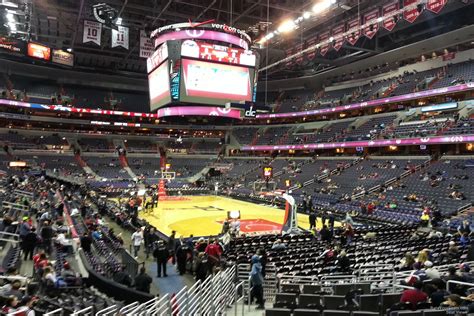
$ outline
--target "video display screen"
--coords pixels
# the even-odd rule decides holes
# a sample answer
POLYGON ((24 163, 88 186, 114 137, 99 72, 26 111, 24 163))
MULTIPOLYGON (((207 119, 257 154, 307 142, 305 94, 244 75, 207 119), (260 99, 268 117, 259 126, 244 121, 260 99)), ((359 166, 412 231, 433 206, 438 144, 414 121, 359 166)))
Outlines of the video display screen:
POLYGON ((27 54, 28 56, 40 59, 47 61, 49 61, 51 56, 51 48, 50 48, 46 46, 30 42, 29 44, 28 42, 27 54))
POLYGON ((227 102, 239 102, 252 100, 252 91, 251 84, 253 80, 254 71, 248 68, 244 67, 207 62, 203 61, 182 59, 182 81, 180 97, 180 102, 188 102, 223 105, 227 102))
POLYGON ((163 63, 148 76, 149 85, 150 103, 150 110, 153 111, 157 109, 166 104, 171 102, 170 90, 169 71, 168 62, 166 61, 163 63))

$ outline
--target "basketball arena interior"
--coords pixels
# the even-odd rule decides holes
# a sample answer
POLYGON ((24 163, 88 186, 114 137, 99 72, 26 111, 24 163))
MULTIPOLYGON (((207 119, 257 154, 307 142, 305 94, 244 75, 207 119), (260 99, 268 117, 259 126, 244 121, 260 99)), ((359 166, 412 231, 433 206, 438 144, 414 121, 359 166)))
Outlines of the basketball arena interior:
POLYGON ((277 316, 390 315, 438 316, 445 315, 474 315, 474 163, 474 0, 0 0, 0 315, 32 316, 99 315, 256 315, 277 316))

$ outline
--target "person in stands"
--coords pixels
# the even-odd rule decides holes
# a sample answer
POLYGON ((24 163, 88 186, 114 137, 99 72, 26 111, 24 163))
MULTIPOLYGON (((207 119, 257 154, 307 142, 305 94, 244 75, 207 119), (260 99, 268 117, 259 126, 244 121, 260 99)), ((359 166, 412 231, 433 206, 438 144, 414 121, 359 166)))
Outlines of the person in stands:
POLYGON ((91 246, 93 241, 88 232, 84 232, 84 233, 80 238, 80 244, 84 252, 89 253, 90 253, 91 249, 91 246))
POLYGON ((161 240, 159 241, 158 241, 153 252, 153 257, 156 259, 157 263, 157 277, 161 277, 163 271, 163 276, 167 278, 167 272, 166 268, 167 262, 169 258, 169 251, 168 249, 162 240, 161 240))
POLYGON ((138 257, 138 253, 140 249, 140 247, 144 240, 141 228, 137 228, 137 230, 132 234, 131 239, 134 251, 134 257, 138 257))
POLYGON ((172 262, 173 266, 176 262, 175 254, 176 250, 176 231, 173 230, 170 236, 169 237, 167 247, 169 252, 169 256, 170 256, 172 260, 172 262))
POLYGON ((252 288, 251 291, 251 296, 250 300, 252 303, 254 298, 255 298, 257 305, 256 309, 264 309, 263 288, 263 280, 264 282, 263 276, 261 272, 262 268, 260 261, 259 255, 253 255, 251 260, 252 264, 250 275, 250 280, 252 288))
POLYGON ((132 279, 131 277, 126 270, 126 267, 124 266, 123 265, 122 269, 114 274, 113 278, 115 282, 119 283, 128 287, 131 287, 132 285, 132 279))
POLYGON ((36 228, 32 227, 31 229, 23 239, 22 244, 23 251, 24 255, 24 261, 29 260, 27 259, 32 260, 33 258, 34 249, 38 246, 39 242, 39 237, 36 232, 36 228))
POLYGON ((212 268, 213 268, 219 265, 221 257, 222 251, 217 239, 216 239, 206 247, 205 252, 207 254, 211 271, 210 271, 212 274, 212 268))
POLYGON ((416 309, 416 305, 421 302, 426 302, 428 298, 427 294, 422 290, 423 288, 423 282, 421 281, 416 281, 413 285, 414 289, 410 289, 404 290, 401 297, 400 302, 405 303, 409 303, 411 308, 416 309))
POLYGON ((54 233, 53 229, 49 222, 50 221, 45 221, 41 229, 41 237, 43 241, 43 248, 44 246, 46 252, 49 254, 51 253, 52 241, 52 240, 54 233))
POLYGON ((152 278, 146 273, 146 269, 142 266, 138 275, 135 279, 135 288, 138 292, 139 291, 147 293, 150 293, 150 285, 152 282, 152 278))

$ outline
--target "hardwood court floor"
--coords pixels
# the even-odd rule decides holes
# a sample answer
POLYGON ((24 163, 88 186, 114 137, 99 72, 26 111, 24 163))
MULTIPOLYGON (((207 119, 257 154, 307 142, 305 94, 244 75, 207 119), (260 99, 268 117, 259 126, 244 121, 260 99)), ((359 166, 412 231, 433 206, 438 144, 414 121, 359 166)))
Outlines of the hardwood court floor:
MULTIPOLYGON (((192 234, 195 236, 203 236, 216 235, 221 233, 222 223, 227 217, 227 211, 236 210, 240 210, 241 216, 241 233, 261 233, 275 231, 279 231, 283 222, 284 216, 284 210, 219 196, 187 196, 180 200, 160 200, 158 207, 153 210, 152 213, 140 212, 139 217, 146 220, 164 234, 169 235, 173 229, 176 231, 176 236, 188 236, 192 234)), ((308 215, 298 214, 298 225, 305 228, 309 228, 308 215)))

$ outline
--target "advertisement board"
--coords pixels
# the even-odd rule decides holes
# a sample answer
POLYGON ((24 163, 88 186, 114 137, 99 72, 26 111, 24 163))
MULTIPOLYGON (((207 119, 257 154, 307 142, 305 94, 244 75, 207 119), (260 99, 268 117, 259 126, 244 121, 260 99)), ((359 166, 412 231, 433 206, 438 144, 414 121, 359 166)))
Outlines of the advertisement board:
POLYGON ((28 43, 27 52, 27 56, 39 59, 46 61, 49 61, 51 57, 51 48, 48 47, 40 44, 30 42, 28 43))
POLYGON ((180 99, 181 102, 187 102, 224 105, 227 102, 235 101, 240 102, 252 100, 251 76, 249 68, 207 62, 195 60, 182 59, 182 73, 180 99))
POLYGON ((66 52, 62 50, 54 49, 52 55, 52 62, 58 64, 68 66, 74 66, 74 55, 70 53, 66 52))
POLYGON ((148 78, 149 84, 150 106, 150 110, 153 111, 157 109, 166 104, 171 102, 170 92, 169 71, 168 63, 166 60, 165 62, 151 73, 150 73, 148 78))
POLYGON ((256 63, 256 56, 252 51, 236 48, 202 42, 198 42, 191 40, 187 40, 182 43, 181 50, 181 55, 184 57, 188 57, 218 62, 255 67, 256 63))

